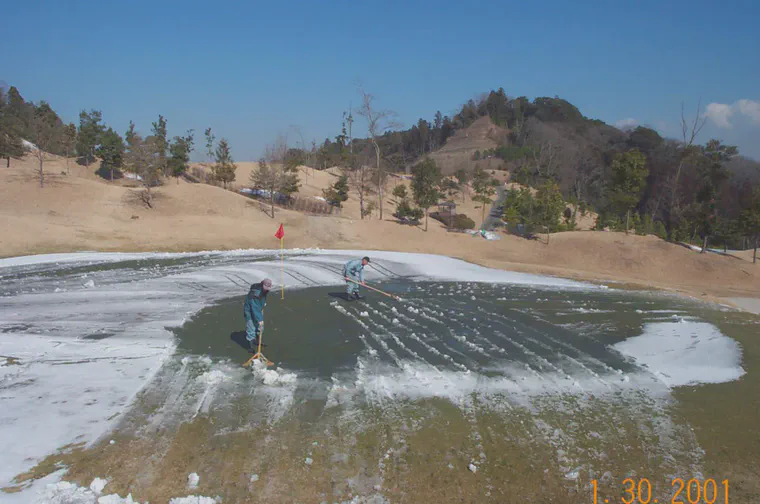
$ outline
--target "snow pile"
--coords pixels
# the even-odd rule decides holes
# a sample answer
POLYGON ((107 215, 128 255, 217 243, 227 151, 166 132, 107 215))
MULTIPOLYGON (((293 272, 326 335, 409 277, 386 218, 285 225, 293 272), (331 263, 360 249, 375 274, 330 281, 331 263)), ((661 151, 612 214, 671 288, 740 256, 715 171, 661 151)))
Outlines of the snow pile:
POLYGON ((191 495, 184 497, 179 497, 170 499, 169 504, 218 504, 222 500, 209 497, 191 495))
POLYGON ((354 497, 349 501, 343 501, 339 504, 390 504, 390 501, 380 494, 375 494, 368 496, 358 496, 354 497))
POLYGON ((195 489, 198 487, 199 481, 200 479, 198 474, 194 472, 190 474, 189 474, 187 480, 188 478, 188 485, 187 485, 189 489, 195 489))
POLYGON ((22 139, 22 145, 25 150, 30 151, 34 151, 38 150, 38 147, 34 144, 24 139, 22 139))
POLYGON ((92 492, 97 495, 100 495, 108 482, 107 480, 99 478, 95 478, 92 482, 89 487, 92 492))
POLYGON ((218 384, 229 379, 229 376, 223 372, 219 370, 212 370, 208 371, 197 377, 197 381, 205 384, 209 386, 217 385, 218 384))
POLYGON ((716 327, 708 323, 681 320, 677 323, 646 323, 643 335, 629 338, 611 347, 632 359, 639 365, 645 367, 669 387, 703 383, 720 383, 735 380, 746 374, 741 365, 741 349, 738 343, 722 334, 716 327))
POLYGON ((262 380, 265 385, 294 385, 298 376, 294 373, 290 373, 281 368, 274 370, 268 369, 265 363, 255 359, 252 366, 254 375, 262 380))
POLYGON ((105 484, 105 480, 97 478, 91 483, 90 488, 80 487, 77 485, 69 482, 63 481, 53 484, 46 485, 46 489, 38 496, 36 502, 40 504, 141 504, 137 501, 134 501, 130 494, 123 498, 117 494, 112 494, 99 497, 105 484))

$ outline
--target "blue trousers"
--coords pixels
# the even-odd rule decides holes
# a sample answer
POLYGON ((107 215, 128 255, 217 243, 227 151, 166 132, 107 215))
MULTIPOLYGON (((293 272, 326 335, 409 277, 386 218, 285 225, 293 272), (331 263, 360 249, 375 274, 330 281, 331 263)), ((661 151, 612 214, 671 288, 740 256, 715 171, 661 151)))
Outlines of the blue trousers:
POLYGON ((252 319, 246 319, 246 339, 250 342, 258 339, 259 333, 259 327, 252 319))
MULTIPOLYGON (((347 286, 346 291, 349 296, 353 294, 354 293, 359 293, 359 285, 353 282, 347 281, 347 286)), ((359 281, 358 278, 355 278, 349 277, 356 281, 359 281)))

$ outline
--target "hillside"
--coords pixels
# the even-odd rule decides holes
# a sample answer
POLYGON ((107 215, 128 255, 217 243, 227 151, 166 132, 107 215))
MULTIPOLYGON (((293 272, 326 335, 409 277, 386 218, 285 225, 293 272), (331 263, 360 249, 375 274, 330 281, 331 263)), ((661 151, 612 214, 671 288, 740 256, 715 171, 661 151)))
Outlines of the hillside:
POLYGON ((435 160, 444 175, 450 175, 460 169, 474 171, 478 166, 486 170, 501 170, 505 163, 500 159, 493 157, 489 159, 473 160, 475 153, 497 148, 506 134, 505 130, 493 124, 489 117, 481 117, 466 128, 458 130, 441 148, 430 153, 429 157, 435 160))
MULTIPOLYGON (((440 223, 431 219, 428 232, 394 222, 389 213, 384 221, 356 219, 357 203, 353 194, 342 216, 309 216, 278 208, 275 220, 267 216, 256 202, 244 196, 209 185, 170 180, 158 190, 154 209, 147 209, 135 199, 133 189, 89 175, 84 167, 73 167, 69 176, 62 175, 66 162, 60 158, 46 164, 48 184, 41 189, 36 178, 35 159, 27 157, 0 171, 0 223, 0 255, 6 256, 78 250, 129 251, 189 251, 246 248, 276 248, 278 244, 273 234, 282 221, 286 229, 285 243, 287 247, 307 247, 410 251, 443 254, 490 266, 588 280, 608 280, 676 290, 700 296, 760 297, 760 269, 749 262, 713 254, 702 255, 655 238, 604 232, 574 232, 553 234, 548 245, 503 234, 500 240, 490 241, 464 234, 448 232, 440 223)), ((316 171, 302 178, 305 193, 315 194, 336 178, 329 173, 316 171)), ((468 198, 460 209, 478 220, 479 208, 468 198)))

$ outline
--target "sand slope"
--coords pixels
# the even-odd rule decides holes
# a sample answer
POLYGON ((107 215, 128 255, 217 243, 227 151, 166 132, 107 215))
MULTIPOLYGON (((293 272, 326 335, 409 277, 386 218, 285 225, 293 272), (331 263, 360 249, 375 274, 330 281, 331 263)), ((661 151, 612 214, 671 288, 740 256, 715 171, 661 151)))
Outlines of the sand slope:
MULTIPOLYGON (((360 220, 357 196, 352 194, 340 216, 312 216, 277 208, 275 219, 269 217, 260 203, 242 195, 213 186, 168 180, 157 192, 154 209, 148 209, 137 200, 127 181, 108 182, 92 174, 93 168, 73 167, 69 176, 60 174, 65 163, 61 158, 47 164, 47 182, 44 188, 39 187, 34 159, 29 157, 0 170, 0 255, 5 256, 80 250, 126 251, 184 251, 245 248, 276 248, 279 244, 273 235, 281 222, 286 227, 285 246, 409 251, 447 255, 490 266, 580 279, 613 280, 682 291, 699 296, 760 297, 760 268, 748 261, 714 254, 700 254, 656 238, 605 232, 571 232, 552 235, 548 244, 538 240, 530 241, 504 234, 498 242, 449 231, 431 218, 428 231, 394 222, 391 216, 394 203, 390 192, 396 183, 409 183, 395 177, 389 185, 383 221, 377 220, 377 212, 368 220, 360 220)), ((309 170, 302 177, 302 196, 315 196, 337 179, 336 174, 309 170)), ((468 214, 479 224, 482 209, 467 196, 463 204, 458 196, 459 212, 468 214)))

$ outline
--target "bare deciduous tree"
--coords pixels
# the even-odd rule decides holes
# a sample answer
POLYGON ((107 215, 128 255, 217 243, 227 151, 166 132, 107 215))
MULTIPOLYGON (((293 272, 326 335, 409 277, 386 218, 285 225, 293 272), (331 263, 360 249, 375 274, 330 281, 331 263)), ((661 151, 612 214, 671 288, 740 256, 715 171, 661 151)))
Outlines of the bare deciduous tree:
POLYGON ((695 152, 694 143, 696 137, 704 126, 707 120, 706 116, 700 118, 701 100, 700 98, 693 122, 687 122, 684 110, 684 105, 682 102, 681 124, 683 145, 682 143, 681 150, 680 160, 672 183, 670 203, 671 203, 671 211, 676 205, 676 197, 680 175, 685 164, 691 159, 695 152))
POLYGON ((153 203, 154 195, 151 188, 159 183, 160 163, 156 146, 152 144, 152 137, 145 140, 137 133, 134 131, 129 140, 126 152, 124 156, 124 163, 125 169, 136 174, 140 179, 143 190, 139 192, 138 197, 148 208, 153 208, 153 203))
POLYGON ((381 164, 381 150, 378 141, 378 137, 385 133, 385 132, 398 126, 398 123, 394 120, 396 113, 389 110, 378 110, 374 104, 375 97, 359 86, 359 91, 362 97, 362 104, 358 112, 358 114, 364 117, 367 122, 368 131, 375 154, 375 169, 377 173, 376 179, 378 183, 378 194, 380 218, 382 221, 383 215, 383 185, 386 180, 384 169, 381 164))
POLYGON ((268 191, 271 205, 271 218, 275 217, 275 199, 277 192, 288 197, 293 193, 297 192, 299 187, 298 170, 298 159, 288 157, 289 149, 286 136, 279 135, 274 143, 266 146, 264 154, 257 167, 250 175, 250 181, 254 188, 268 191))
POLYGON ((346 173, 349 183, 349 187, 358 194, 360 206, 360 216, 362 220, 367 214, 367 206, 366 201, 371 187, 372 169, 361 161, 357 166, 347 168, 346 173))

